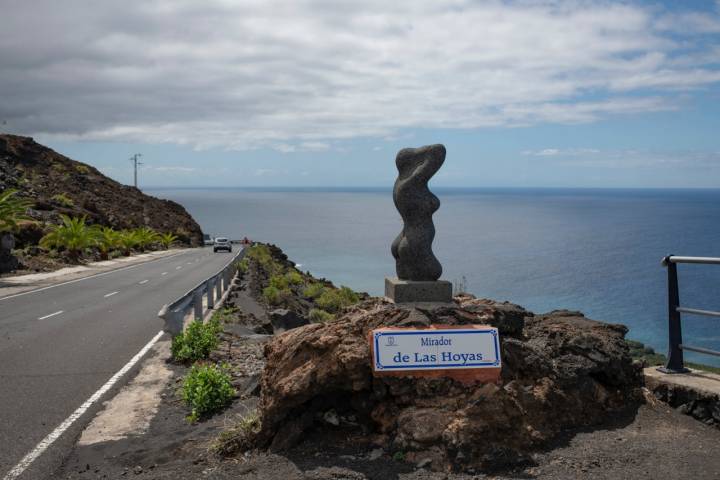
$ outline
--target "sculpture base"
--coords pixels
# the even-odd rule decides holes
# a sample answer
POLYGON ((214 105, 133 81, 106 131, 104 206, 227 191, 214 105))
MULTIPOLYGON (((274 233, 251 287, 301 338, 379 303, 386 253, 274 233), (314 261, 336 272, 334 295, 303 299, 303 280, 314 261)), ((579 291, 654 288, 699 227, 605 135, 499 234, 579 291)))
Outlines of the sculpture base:
POLYGON ((413 281, 403 280, 396 278, 385 278, 385 296, 392 301, 396 303, 433 303, 437 302, 442 303, 451 303, 453 298, 452 291, 452 283, 443 280, 433 281, 413 281))

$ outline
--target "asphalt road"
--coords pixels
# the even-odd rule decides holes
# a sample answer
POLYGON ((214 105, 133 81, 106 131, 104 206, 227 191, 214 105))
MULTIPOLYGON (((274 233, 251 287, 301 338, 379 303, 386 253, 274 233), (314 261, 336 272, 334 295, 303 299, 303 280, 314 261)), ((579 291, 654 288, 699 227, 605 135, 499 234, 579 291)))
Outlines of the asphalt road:
MULTIPOLYGON (((221 269, 235 254, 215 253, 209 248, 197 249, 67 284, 3 299, 0 288, 0 478, 4 477, 20 460, 79 407, 147 344, 162 328, 162 321, 156 316, 161 307, 183 294, 198 283, 221 269)), ((136 372, 130 371, 104 398, 88 411, 21 475, 19 479, 37 479, 50 478, 81 431, 99 409, 102 401, 108 398, 136 372)))

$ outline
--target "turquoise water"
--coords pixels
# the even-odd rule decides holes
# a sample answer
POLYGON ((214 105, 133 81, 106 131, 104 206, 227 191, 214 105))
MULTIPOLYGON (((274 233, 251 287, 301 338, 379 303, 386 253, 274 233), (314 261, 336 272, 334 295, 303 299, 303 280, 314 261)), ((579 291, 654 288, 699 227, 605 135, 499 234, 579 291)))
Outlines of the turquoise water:
MULTIPOLYGON (((629 336, 666 352, 666 273, 659 260, 667 254, 720 257, 720 190, 592 190, 552 189, 433 189, 443 204, 434 217, 437 231, 434 249, 444 268, 443 278, 453 281, 465 277, 467 290, 477 295, 517 303, 537 313, 561 308, 584 311, 590 318, 626 324, 631 330, 629 336)), ((384 276, 394 275, 394 262, 388 250, 402 223, 395 209, 389 189, 348 190, 148 189, 148 193, 182 203, 208 233, 236 238, 246 237, 278 244, 302 269, 372 294, 382 294, 384 276)), ((686 306, 720 310, 720 267, 680 265, 681 303, 686 306)), ((683 323, 686 343, 720 350, 720 319, 686 316, 683 323)), ((689 355, 694 360, 720 365, 715 357, 689 355)))

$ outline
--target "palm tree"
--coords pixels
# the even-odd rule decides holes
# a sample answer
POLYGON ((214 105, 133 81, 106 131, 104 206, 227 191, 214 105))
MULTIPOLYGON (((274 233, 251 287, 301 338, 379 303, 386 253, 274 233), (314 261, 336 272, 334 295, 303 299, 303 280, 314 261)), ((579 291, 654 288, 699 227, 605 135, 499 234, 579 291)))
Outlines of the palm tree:
POLYGON ((134 230, 135 235, 137 240, 137 245, 140 249, 144 251, 147 247, 156 242, 159 241, 160 237, 159 234, 152 229, 148 227, 142 227, 134 230))
POLYGON ((4 192, 0 193, 0 233, 5 232, 11 233, 16 231, 18 227, 18 223, 23 220, 29 220, 26 211, 32 206, 32 202, 26 199, 15 197, 18 192, 16 189, 9 189, 4 192))
POLYGON ((16 197, 17 190, 13 189, 9 189, 0 193, 0 272, 12 271, 16 269, 18 264, 17 259, 11 254, 15 244, 13 233, 18 230, 19 222, 30 219, 27 215, 27 210, 31 207, 32 202, 28 200, 16 197))
POLYGON ((86 217, 74 218, 61 214, 62 224, 53 226, 51 231, 40 240, 40 245, 45 248, 64 248, 68 253, 72 261, 78 261, 84 250, 97 244, 98 240, 98 232, 96 228, 89 227, 86 223, 86 217))
POLYGON ((121 246, 120 239, 121 233, 109 227, 100 227, 96 227, 98 240, 97 245, 101 255, 101 258, 105 260, 109 258, 109 252, 121 246))
POLYGON ((123 255, 127 256, 130 255, 132 249, 138 245, 138 238, 135 231, 131 230, 123 230, 120 232, 119 243, 123 250, 123 255))
POLYGON ((169 249, 169 247, 179 238, 171 232, 167 232, 160 235, 159 239, 161 244, 162 244, 165 249, 169 249))

